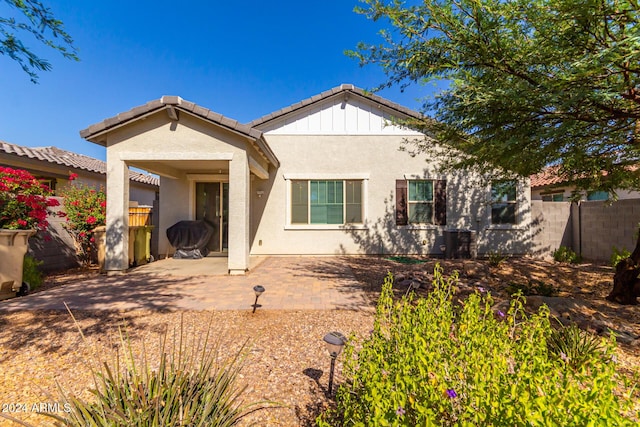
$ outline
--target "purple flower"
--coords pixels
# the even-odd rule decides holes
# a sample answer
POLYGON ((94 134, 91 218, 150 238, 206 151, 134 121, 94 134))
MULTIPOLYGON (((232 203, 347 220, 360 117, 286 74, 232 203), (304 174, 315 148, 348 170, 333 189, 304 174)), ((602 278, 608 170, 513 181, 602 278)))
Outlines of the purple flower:
POLYGON ((505 313, 500 310, 498 310, 497 314, 501 317, 505 317, 505 313))
POLYGON ((484 293, 485 292, 485 288, 481 286, 480 286, 477 288, 480 293, 484 293))
POLYGON ((449 398, 456 398, 458 396, 454 389, 448 389, 447 388, 446 393, 449 398))
POLYGON ((396 411, 396 415, 399 416, 399 417, 404 415, 406 411, 405 412, 404 408, 401 406, 400 405, 396 411))

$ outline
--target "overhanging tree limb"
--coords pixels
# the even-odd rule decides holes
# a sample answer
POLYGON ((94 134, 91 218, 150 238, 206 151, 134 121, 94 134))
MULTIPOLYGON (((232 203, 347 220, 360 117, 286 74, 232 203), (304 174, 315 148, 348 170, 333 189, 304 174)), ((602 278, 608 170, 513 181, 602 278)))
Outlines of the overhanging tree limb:
POLYGON ((18 63, 25 72, 29 75, 32 82, 37 83, 38 79, 38 72, 51 70, 51 64, 45 59, 37 55, 33 50, 22 42, 23 37, 31 37, 37 42, 59 52, 65 58, 77 61, 79 59, 71 37, 64 29, 62 21, 56 19, 51 10, 38 0, 1 0, 8 6, 8 10, 1 13, 0 22, 0 55, 5 55, 18 63))

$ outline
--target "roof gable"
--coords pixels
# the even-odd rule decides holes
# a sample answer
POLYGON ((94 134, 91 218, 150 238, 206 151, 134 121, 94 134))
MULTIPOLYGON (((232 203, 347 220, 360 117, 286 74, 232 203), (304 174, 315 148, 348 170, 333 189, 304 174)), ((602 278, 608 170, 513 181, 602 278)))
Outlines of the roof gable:
POLYGON ((350 85, 342 85, 282 109, 253 121, 249 125, 269 134, 386 134, 419 135, 420 133, 394 123, 397 119, 418 118, 422 117, 419 113, 350 85))
POLYGON ((89 141, 102 145, 106 144, 105 135, 120 127, 131 124, 151 115, 165 110, 169 120, 180 121, 180 114, 189 114, 202 120, 247 138, 270 163, 277 166, 279 162, 265 141, 260 130, 254 128, 227 117, 189 101, 185 100, 178 96, 163 96, 163 97, 104 120, 80 131, 80 136, 89 141))

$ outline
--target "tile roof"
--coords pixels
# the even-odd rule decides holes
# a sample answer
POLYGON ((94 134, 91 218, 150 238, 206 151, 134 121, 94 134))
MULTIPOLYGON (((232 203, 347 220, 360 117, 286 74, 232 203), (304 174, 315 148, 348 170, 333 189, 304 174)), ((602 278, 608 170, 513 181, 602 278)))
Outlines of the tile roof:
POLYGON ((559 175, 560 165, 554 165, 546 168, 539 173, 530 176, 531 188, 536 188, 548 186, 561 184, 568 181, 566 177, 559 175))
MULTIPOLYGON (((54 147, 26 147, 2 141, 0 141, 0 153, 4 153, 56 164, 87 171, 106 175, 106 163, 100 160, 54 147)), ((148 174, 145 174, 130 170, 129 175, 132 181, 155 186, 159 186, 159 178, 148 174)))
POLYGON ((212 123, 243 135, 256 141, 259 147, 271 163, 278 165, 279 163, 274 154, 263 139, 263 135, 261 131, 250 126, 229 118, 189 101, 185 100, 178 96, 164 96, 159 99, 152 101, 92 125, 85 129, 80 131, 80 136, 92 142, 104 145, 99 139, 100 135, 113 129, 158 111, 167 110, 169 115, 177 117, 176 111, 183 111, 192 114, 212 123))
POLYGON ((424 117, 420 113, 357 87, 351 84, 343 84, 326 91, 266 115, 247 124, 252 127, 256 127, 295 111, 339 94, 346 93, 351 93, 377 103, 407 116, 420 119, 424 117))
POLYGON ((262 136, 262 132, 251 127, 200 106, 192 102, 185 100, 178 96, 164 96, 159 99, 151 101, 110 118, 104 120, 80 131, 80 137, 87 139, 91 139, 98 134, 124 124, 135 119, 160 110, 174 108, 188 112, 222 126, 253 138, 258 139, 262 136))

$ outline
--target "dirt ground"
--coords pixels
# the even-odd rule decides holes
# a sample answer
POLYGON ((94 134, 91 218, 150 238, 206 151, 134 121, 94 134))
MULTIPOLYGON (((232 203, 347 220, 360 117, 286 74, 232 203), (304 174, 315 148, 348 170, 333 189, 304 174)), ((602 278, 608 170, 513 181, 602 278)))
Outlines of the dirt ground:
MULTIPOLYGON (((183 323, 191 330, 201 331, 210 323, 219 337, 222 354, 234 355, 246 342, 249 349, 241 377, 241 383, 247 386, 244 396, 245 401, 277 401, 277 406, 253 414, 241 425, 288 426, 311 426, 315 417, 332 402, 327 396, 329 359, 320 338, 328 331, 336 329, 360 337, 367 336, 373 325, 373 312, 343 310, 325 311, 275 311, 263 310, 252 316, 243 311, 170 313, 162 312, 76 312, 77 325, 66 312, 21 312, 0 314, 0 404, 7 414, 37 425, 51 425, 51 421, 32 409, 34 405, 51 402, 58 394, 58 384, 64 388, 85 397, 92 380, 86 362, 96 355, 107 358, 116 348, 118 327, 124 324, 136 343, 144 341, 147 354, 156 352, 160 334, 183 323), (81 339, 77 326, 82 329, 86 339, 81 339)), ((514 288, 527 289, 532 308, 541 302, 549 303, 557 315, 567 321, 574 321, 593 332, 603 334, 610 330, 618 331, 625 342, 619 346, 621 370, 639 372, 640 306, 622 306, 608 302, 605 298, 611 287, 613 272, 610 267, 591 264, 570 265, 524 258, 506 260, 498 267, 491 267, 487 261, 456 260, 393 259, 362 257, 346 257, 335 261, 348 263, 354 275, 374 302, 385 276, 391 271, 396 277, 396 294, 403 295, 411 282, 421 281, 417 294, 428 293, 435 263, 440 261, 446 275, 459 270, 458 298, 475 291, 490 292, 497 304, 505 304, 514 288), (539 296, 535 292, 556 295, 551 297, 539 296)), ((96 270, 78 270, 48 277, 42 290, 96 275, 96 270)), ((335 383, 341 382, 341 363, 338 359, 335 383)))

